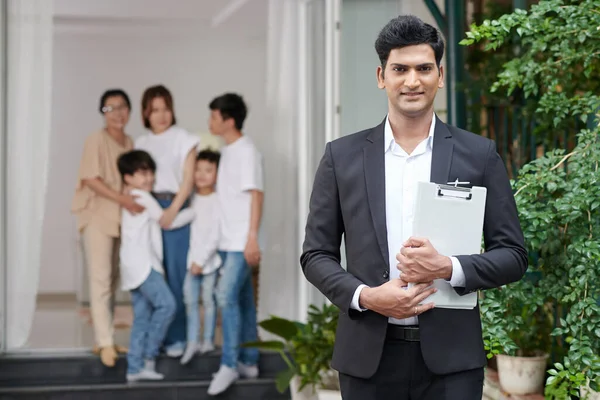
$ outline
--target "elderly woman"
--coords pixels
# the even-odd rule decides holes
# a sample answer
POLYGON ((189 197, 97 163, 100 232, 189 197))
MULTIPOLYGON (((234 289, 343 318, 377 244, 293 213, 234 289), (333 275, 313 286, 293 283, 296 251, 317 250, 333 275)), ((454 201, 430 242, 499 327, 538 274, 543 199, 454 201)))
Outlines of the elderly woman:
POLYGON ((136 214, 144 210, 132 197, 122 193, 122 182, 117 167, 117 159, 123 153, 133 149, 133 142, 124 130, 129 120, 131 106, 128 95, 121 89, 107 90, 101 97, 99 109, 104 118, 104 127, 92 134, 86 139, 80 165, 77 185, 72 204, 72 211, 77 217, 79 230, 83 238, 86 263, 88 269, 90 293, 90 305, 96 344, 102 363, 109 367, 113 367, 117 358, 117 349, 114 344, 113 311, 113 301, 119 274, 118 263, 121 206, 136 214))
POLYGON ((155 161, 157 167, 153 194, 164 209, 160 223, 163 230, 164 268, 168 284, 175 298, 177 306, 176 316, 170 327, 165 340, 166 355, 177 358, 183 354, 186 341, 186 317, 183 299, 183 286, 187 270, 187 254, 189 249, 190 225, 174 230, 166 230, 182 207, 186 207, 193 188, 193 178, 197 148, 200 138, 177 126, 171 93, 166 87, 160 85, 147 88, 142 97, 142 115, 144 126, 149 129, 148 133, 136 139, 135 148, 147 151, 155 161))

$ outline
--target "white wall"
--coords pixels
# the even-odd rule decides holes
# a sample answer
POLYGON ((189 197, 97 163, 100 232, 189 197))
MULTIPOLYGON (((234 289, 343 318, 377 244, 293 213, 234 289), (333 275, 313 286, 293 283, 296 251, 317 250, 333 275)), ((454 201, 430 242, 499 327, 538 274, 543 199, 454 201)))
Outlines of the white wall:
MULTIPOLYGON (((387 113, 387 98, 385 92, 377 88, 376 69, 379 64, 379 60, 373 45, 382 27, 393 18, 401 14, 412 14, 437 27, 435 21, 424 2, 412 0, 342 0, 341 63, 341 82, 340 86, 341 102, 341 134, 345 135, 374 126, 380 123, 387 113)), ((446 99, 446 92, 444 88, 438 92, 435 103, 435 108, 441 118, 445 121, 446 99)))
MULTIPOLYGON (((125 89, 131 98, 133 109, 127 131, 134 138, 143 131, 139 104, 143 90, 148 86, 163 83, 172 91, 178 124, 193 132, 207 132, 208 103, 213 97, 228 91, 236 91, 244 96, 250 109, 245 131, 264 153, 267 149, 269 134, 265 128, 265 73, 266 27, 248 29, 248 26, 231 23, 216 30, 189 24, 183 29, 177 22, 147 25, 128 22, 108 23, 104 21, 75 23, 70 19, 58 19, 54 38, 53 107, 52 138, 40 284, 40 293, 73 292, 77 290, 80 273, 77 257, 77 236, 75 220, 69 211, 83 144, 87 135, 102 127, 102 119, 97 109, 99 98, 105 89, 119 87, 125 89)), ((263 1, 253 4, 252 13, 266 12, 263 1)), ((260 19, 255 23, 264 24, 260 19)))

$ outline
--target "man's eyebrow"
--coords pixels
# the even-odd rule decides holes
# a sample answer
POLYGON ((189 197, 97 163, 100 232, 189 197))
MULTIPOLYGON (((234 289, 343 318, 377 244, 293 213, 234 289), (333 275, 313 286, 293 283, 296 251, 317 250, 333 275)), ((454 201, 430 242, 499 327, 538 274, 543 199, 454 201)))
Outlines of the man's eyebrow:
MULTIPOLYGON (((423 63, 415 66, 416 68, 425 67, 432 67, 436 64, 432 63, 423 63)), ((397 63, 391 63, 390 65, 394 67, 409 68, 411 67, 408 65, 397 63)))

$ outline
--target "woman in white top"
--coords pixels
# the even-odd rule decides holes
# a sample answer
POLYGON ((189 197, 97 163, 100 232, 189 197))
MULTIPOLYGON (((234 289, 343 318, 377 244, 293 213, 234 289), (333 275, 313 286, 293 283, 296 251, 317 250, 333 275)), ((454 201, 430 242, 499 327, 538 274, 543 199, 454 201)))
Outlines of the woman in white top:
POLYGON ((148 133, 135 140, 135 148, 147 151, 155 161, 157 166, 153 195, 165 210, 160 222, 163 238, 164 268, 167 281, 176 301, 177 307, 176 315, 169 329, 164 343, 169 356, 178 357, 183 354, 186 341, 186 317, 183 299, 183 285, 187 271, 187 256, 189 248, 190 234, 190 224, 178 229, 166 231, 180 210, 189 205, 189 198, 193 189, 193 177, 195 165, 196 149, 200 139, 177 126, 171 93, 166 87, 159 85, 147 88, 142 97, 142 114, 145 127, 149 129, 148 133))

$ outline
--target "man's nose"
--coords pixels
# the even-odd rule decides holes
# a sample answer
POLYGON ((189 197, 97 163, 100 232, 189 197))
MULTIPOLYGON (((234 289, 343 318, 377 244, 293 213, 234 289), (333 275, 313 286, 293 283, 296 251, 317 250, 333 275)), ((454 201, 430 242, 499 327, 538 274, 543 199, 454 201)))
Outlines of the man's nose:
POLYGON ((416 88, 420 85, 420 81, 418 73, 414 70, 410 70, 406 76, 405 85, 410 88, 416 88))

